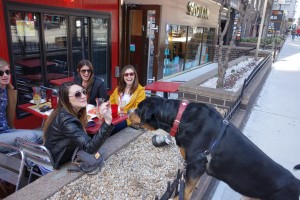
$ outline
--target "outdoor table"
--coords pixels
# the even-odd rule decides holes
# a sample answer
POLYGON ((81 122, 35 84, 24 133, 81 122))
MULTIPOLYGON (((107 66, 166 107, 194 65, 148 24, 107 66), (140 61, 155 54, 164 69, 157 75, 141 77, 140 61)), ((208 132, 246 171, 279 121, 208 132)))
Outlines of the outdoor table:
POLYGON ((50 80, 50 84, 57 86, 59 86, 63 83, 68 82, 70 82, 74 80, 74 77, 65 77, 67 78, 56 79, 50 80))
MULTIPOLYGON (((44 112, 45 113, 39 111, 39 110, 35 104, 27 103, 25 104, 20 105, 17 107, 35 116, 42 118, 43 120, 47 119, 53 110, 52 108, 51 110, 44 112)), ((102 123, 96 123, 100 121, 99 120, 97 117, 92 119, 95 123, 95 125, 90 127, 87 127, 86 129, 87 133, 92 135, 93 134, 97 133, 100 128, 102 123)), ((119 123, 127 119, 128 115, 126 114, 123 115, 125 116, 119 116, 115 118, 112 118, 112 124, 114 125, 119 123)), ((47 103, 40 104, 39 107, 41 107, 47 105, 51 107, 51 102, 45 102, 47 103)))
MULTIPOLYGON (((100 124, 96 122, 99 122, 99 118, 95 117, 97 118, 93 118, 93 120, 95 123, 95 125, 87 128, 86 129, 89 134, 93 134, 97 133, 101 126, 103 122, 100 124)), ((119 116, 115 118, 112 118, 112 124, 115 125, 121 122, 122 122, 127 119, 128 115, 126 114, 124 114, 124 116, 117 115, 119 116)))
POLYGON ((163 92, 164 98, 168 98, 168 93, 177 93, 178 91, 179 85, 183 84, 179 82, 169 82, 157 81, 145 86, 145 90, 149 90, 153 92, 163 92))
MULTIPOLYGON (((18 106, 18 108, 23 110, 35 116, 42 118, 43 120, 47 119, 48 115, 49 116, 52 110, 50 110, 46 112, 43 112, 45 113, 39 111, 39 110, 35 104, 27 103, 26 104, 22 104, 18 106), (48 112, 49 114, 47 114, 48 112)), ((51 102, 45 102, 47 103, 40 104, 39 107, 41 107, 47 105, 51 107, 51 102)))

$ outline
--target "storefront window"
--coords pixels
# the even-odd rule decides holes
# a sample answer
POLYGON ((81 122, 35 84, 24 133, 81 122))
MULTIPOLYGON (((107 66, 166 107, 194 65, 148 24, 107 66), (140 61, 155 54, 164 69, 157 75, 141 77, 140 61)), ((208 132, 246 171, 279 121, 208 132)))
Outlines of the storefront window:
POLYGON ((68 76, 68 72, 67 51, 67 34, 66 17, 64 16, 45 14, 43 18, 44 20, 44 28, 46 56, 46 64, 47 72, 46 76, 48 81, 55 79, 64 78, 68 76))
MULTIPOLYGON (((109 58, 108 49, 108 26, 109 22, 108 19, 100 18, 92 18, 91 23, 92 21, 92 50, 93 54, 92 59, 92 63, 94 63, 95 73, 98 76, 102 78, 106 81, 110 81, 106 78, 106 75, 109 70, 108 66, 109 66, 108 62, 109 58)), ((106 86, 107 85, 111 84, 108 82, 106 82, 106 86)))
POLYGON ((20 102, 27 102, 32 99, 31 92, 32 94, 32 86, 42 83, 42 74, 41 53, 39 31, 39 16, 41 16, 36 13, 30 12, 23 12, 10 12, 11 34, 12 46, 12 50, 13 58, 15 62, 15 66, 10 66, 14 69, 16 80, 17 86, 19 91, 18 93, 20 102))
POLYGON ((164 68, 163 75, 167 76, 186 70, 202 65, 213 60, 213 52, 214 29, 212 28, 194 27, 188 26, 170 25, 170 29, 167 34, 167 45, 165 51, 164 68))
POLYGON ((214 46, 214 41, 215 29, 213 28, 207 28, 207 32, 206 37, 207 35, 206 44, 206 48, 205 53, 207 54, 206 57, 207 57, 206 60, 208 62, 212 62, 214 58, 213 59, 214 55, 214 49, 213 44, 214 46))
MULTIPOLYGON (((101 77, 109 88, 111 82, 110 77, 110 55, 109 33, 110 20, 109 15, 100 14, 97 18, 87 16, 83 17, 81 12, 78 16, 72 15, 65 15, 49 14, 52 12, 35 12, 17 11, 9 11, 11 32, 11 41, 13 61, 11 65, 15 74, 15 80, 18 91, 18 104, 28 103, 32 98, 32 87, 38 85, 43 85, 49 87, 56 87, 51 84, 51 80, 64 78, 77 75, 76 67, 79 61, 83 59, 87 59, 91 60, 95 71, 95 75, 101 77)), ((17 116, 20 117, 23 113, 17 110, 17 116)))
POLYGON ((199 66, 203 39, 203 28, 197 27, 189 27, 188 31, 187 52, 187 58, 184 69, 186 70, 191 68, 194 67, 199 66))
POLYGON ((77 65, 81 59, 88 59, 90 60, 88 48, 88 29, 89 25, 88 18, 86 17, 70 17, 71 25, 71 31, 70 29, 71 34, 72 52, 72 57, 73 69, 76 73, 77 65))
POLYGON ((167 48, 169 52, 165 60, 164 76, 166 76, 182 71, 184 66, 186 51, 187 30, 187 26, 171 25, 170 26, 170 31, 168 35, 168 39, 169 43, 168 48, 167 48))

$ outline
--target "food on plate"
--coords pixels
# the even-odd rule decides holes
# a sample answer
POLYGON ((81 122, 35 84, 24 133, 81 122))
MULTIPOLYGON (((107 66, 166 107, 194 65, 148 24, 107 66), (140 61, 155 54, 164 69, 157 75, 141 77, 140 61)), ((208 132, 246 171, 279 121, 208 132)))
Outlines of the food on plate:
POLYGON ((96 115, 96 108, 91 108, 93 109, 88 110, 88 114, 92 115, 96 115))

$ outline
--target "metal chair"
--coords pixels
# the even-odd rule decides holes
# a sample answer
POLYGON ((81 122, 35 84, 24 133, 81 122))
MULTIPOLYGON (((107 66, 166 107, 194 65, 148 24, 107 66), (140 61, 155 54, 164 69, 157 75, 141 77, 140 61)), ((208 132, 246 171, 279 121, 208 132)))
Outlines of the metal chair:
POLYGON ((52 171, 53 169, 53 160, 51 155, 49 151, 45 146, 27 141, 21 138, 16 138, 16 142, 17 144, 24 153, 28 168, 29 172, 30 172, 29 177, 28 183, 31 183, 32 177, 33 174, 39 177, 43 176, 43 174, 34 170, 37 167, 41 167, 46 170, 48 171, 52 171))
POLYGON ((25 186, 26 185, 23 174, 25 159, 23 151, 16 147, 0 142, 1 149, 3 149, 10 153, 6 153, 0 152, 0 179, 1 179, 12 184, 16 186, 16 191, 25 186))

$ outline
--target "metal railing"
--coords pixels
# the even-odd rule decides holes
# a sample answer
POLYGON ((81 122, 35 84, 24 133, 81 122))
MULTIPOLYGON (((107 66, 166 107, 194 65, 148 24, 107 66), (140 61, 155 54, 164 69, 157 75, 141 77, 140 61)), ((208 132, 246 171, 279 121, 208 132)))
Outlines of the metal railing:
POLYGON ((246 90, 250 83, 259 72, 266 62, 268 62, 271 58, 272 54, 269 54, 265 59, 258 64, 250 74, 244 81, 242 89, 240 94, 237 99, 224 115, 224 119, 230 120, 238 110, 241 104, 242 99, 244 95, 245 90, 246 90))

